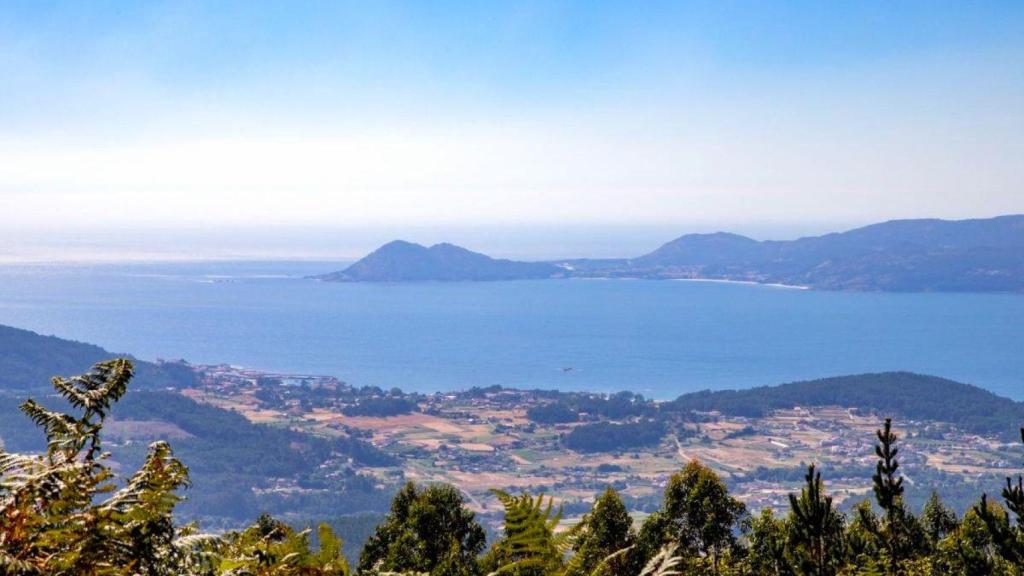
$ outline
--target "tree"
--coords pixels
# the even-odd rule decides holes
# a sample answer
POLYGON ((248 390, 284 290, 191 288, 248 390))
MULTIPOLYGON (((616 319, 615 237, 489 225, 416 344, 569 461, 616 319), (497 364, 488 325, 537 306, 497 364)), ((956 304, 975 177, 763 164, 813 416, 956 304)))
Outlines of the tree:
POLYGON ((874 448, 879 459, 876 465, 876 471, 873 477, 873 490, 880 507, 888 515, 895 509, 904 491, 902 477, 896 475, 899 465, 897 458, 898 449, 896 445, 898 439, 891 429, 891 419, 887 418, 884 423, 884 428, 876 431, 879 443, 874 448))
POLYGON ((632 519, 616 490, 609 488, 596 499, 591 512, 584 516, 577 529, 577 536, 573 546, 574 555, 566 571, 566 576, 582 576, 594 573, 614 575, 637 572, 628 565, 630 559, 628 553, 636 541, 632 526, 632 519))
MULTIPOLYGON (((1014 514, 1016 518, 1016 523, 1018 530, 1024 530, 1024 477, 1018 474, 1015 485, 1010 477, 1006 477, 1006 485, 1002 492, 1008 510, 1014 514)), ((1020 429, 1022 443, 1024 441, 1024 427, 1020 429)))
POLYGON ((768 576, 787 576, 792 574, 786 555, 787 540, 789 528, 786 521, 775 517, 774 511, 769 508, 764 508, 759 515, 751 520, 747 537, 748 548, 746 562, 752 574, 768 576))
POLYGON ((983 497, 980 503, 966 512, 959 526, 950 534, 940 542, 932 558, 933 570, 934 574, 979 575, 1020 575, 1020 563, 1016 563, 1018 567, 1015 572, 1012 567, 1015 563, 1004 557, 1004 551, 1000 550, 997 534, 1003 534, 1009 527, 1008 518, 1004 509, 996 503, 988 501, 983 497))
POLYGON ((959 524, 956 513, 944 504, 936 491, 932 491, 929 499, 922 510, 921 519, 924 530, 933 549, 944 538, 955 530, 959 524))
POLYGON ((834 508, 832 497, 825 495, 821 475, 812 463, 808 468, 805 478, 806 483, 799 496, 790 493, 789 548, 790 563, 798 574, 809 576, 833 576, 842 564, 843 558, 843 520, 841 514, 834 508))
POLYGON ((737 544, 735 532, 746 512, 744 504, 730 495, 726 486, 713 470, 693 460, 682 470, 671 477, 666 488, 662 510, 650 517, 641 532, 645 538, 660 539, 645 544, 646 550, 654 550, 667 543, 677 543, 681 551, 697 555, 708 562, 713 573, 718 574, 720 559, 737 544))
POLYGON ((904 491, 902 475, 898 475, 899 464, 898 457, 897 436, 892 430, 892 421, 887 417, 882 428, 876 431, 878 443, 874 449, 878 460, 873 478, 873 489, 877 502, 883 513, 883 520, 877 537, 886 556, 887 571, 891 574, 899 573, 901 563, 908 561, 927 551, 924 531, 920 524, 910 511, 906 509, 902 498, 904 491))
MULTIPOLYGON (((1008 476, 1002 495, 1010 512, 1016 516, 1016 524, 1012 523, 1005 511, 993 505, 989 505, 986 493, 982 495, 980 504, 976 505, 973 510, 986 526, 995 546, 996 551, 1005 561, 1024 565, 1024 478, 1018 475, 1016 485, 1008 476)), ((1021 431, 1022 442, 1024 442, 1024 427, 1021 431)))
POLYGON ((424 572, 439 576, 468 576, 478 574, 477 556, 483 549, 486 537, 484 530, 476 521, 474 513, 466 508, 461 493, 453 486, 440 484, 420 488, 410 481, 399 490, 393 500, 390 512, 365 545, 358 564, 358 572, 364 574, 376 571, 407 571, 424 572))

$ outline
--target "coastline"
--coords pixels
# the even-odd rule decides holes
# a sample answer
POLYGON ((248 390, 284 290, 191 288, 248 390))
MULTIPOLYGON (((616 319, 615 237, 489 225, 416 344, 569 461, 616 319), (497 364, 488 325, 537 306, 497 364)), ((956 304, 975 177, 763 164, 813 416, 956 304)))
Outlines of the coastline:
POLYGON ((802 290, 810 290, 810 286, 784 284, 782 283, 765 283, 754 281, 731 280, 725 279, 701 278, 673 278, 671 281, 716 283, 727 284, 749 285, 802 290))

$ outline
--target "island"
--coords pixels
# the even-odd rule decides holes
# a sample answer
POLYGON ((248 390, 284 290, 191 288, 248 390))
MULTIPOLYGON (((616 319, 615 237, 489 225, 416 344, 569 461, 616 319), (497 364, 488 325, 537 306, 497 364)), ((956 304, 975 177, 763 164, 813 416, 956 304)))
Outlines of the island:
POLYGON ((1009 215, 991 218, 953 221, 933 219, 893 220, 847 231, 784 241, 760 241, 733 233, 686 234, 636 258, 598 259, 572 259, 542 262, 522 262, 496 259, 448 243, 428 247, 402 241, 388 243, 346 269, 315 277, 327 281, 360 282, 470 281, 572 278, 609 278, 718 280, 790 285, 824 290, 1024 292, 1024 215, 1009 215))
POLYGON ((538 262, 521 262, 494 258, 447 243, 436 244, 429 247, 405 241, 397 240, 384 245, 344 270, 316 277, 326 281, 355 282, 461 281, 482 281, 536 279, 564 276, 564 269, 552 263, 538 262))

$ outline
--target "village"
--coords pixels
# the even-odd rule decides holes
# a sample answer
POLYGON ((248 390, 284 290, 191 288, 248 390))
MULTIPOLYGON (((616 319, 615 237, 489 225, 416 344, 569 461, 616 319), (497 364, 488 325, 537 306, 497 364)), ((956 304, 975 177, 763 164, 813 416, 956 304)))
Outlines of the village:
MULTIPOLYGON (((788 494, 801 486, 807 465, 814 462, 822 470, 830 492, 841 506, 852 506, 869 495, 875 460, 873 441, 881 420, 876 415, 845 407, 792 407, 761 418, 746 418, 710 412, 680 418, 669 425, 660 440, 649 445, 598 452, 570 450, 564 441, 573 429, 604 418, 583 412, 580 422, 546 423, 530 419, 530 408, 551 403, 559 393, 492 388, 431 395, 405 394, 396 389, 354 388, 334 377, 268 373, 222 365, 196 367, 198 386, 182 391, 192 399, 239 412, 251 421, 329 436, 347 435, 362 438, 398 458, 399 466, 361 469, 385 483, 403 479, 421 482, 447 482, 459 486, 475 509, 486 515, 501 508, 489 490, 544 492, 556 498, 570 515, 587 511, 595 495, 609 486, 616 488, 638 514, 656 509, 669 476, 694 458, 713 468, 751 510, 788 508, 788 494)), ((941 488, 943 494, 976 493, 977 486, 998 485, 1002 478, 1020 470, 1019 446, 963 432, 943 422, 899 421, 901 469, 912 494, 927 497, 931 490, 941 488)), ((284 491, 297 489, 283 482, 276 489, 284 491)))

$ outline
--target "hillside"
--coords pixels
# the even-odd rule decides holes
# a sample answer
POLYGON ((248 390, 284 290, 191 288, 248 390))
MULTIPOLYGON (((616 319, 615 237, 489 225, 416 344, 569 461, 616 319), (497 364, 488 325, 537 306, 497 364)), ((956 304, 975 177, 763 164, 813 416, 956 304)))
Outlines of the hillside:
MULTIPOLYGON (((67 376, 77 374, 97 362, 117 356, 132 358, 130 355, 110 352, 98 346, 51 336, 44 336, 31 331, 0 325, 0 390, 27 391, 39 390, 50 391, 50 379, 56 375, 67 376)), ((132 359, 136 369, 135 388, 185 387, 194 384, 194 374, 178 363, 158 364, 132 359)))
POLYGON ((561 274, 563 270, 550 263, 531 263, 492 258, 448 243, 436 244, 429 247, 403 241, 393 241, 381 247, 342 271, 317 277, 326 281, 360 282, 458 281, 466 280, 471 281, 507 280, 550 278, 561 274))
MULTIPOLYGON (((157 386, 183 386, 193 381, 193 372, 135 360, 137 374, 127 395, 116 405, 108 431, 109 444, 104 444, 119 464, 131 467, 141 462, 147 445, 155 439, 173 440, 177 455, 190 467, 195 490, 179 509, 184 518, 203 518, 208 524, 231 525, 265 511, 300 516, 328 513, 332 515, 385 510, 391 492, 355 472, 357 467, 395 464, 395 460, 363 440, 337 436, 330 438, 252 423, 239 414, 213 406, 198 403, 177 392, 152 389, 157 386), (330 474, 321 466, 331 461, 330 474)), ((54 396, 49 381, 53 375, 71 376, 84 372, 97 361, 117 356, 99 347, 8 327, 0 327, 0 368, 5 376, 0 391, 0 446, 9 451, 38 451, 46 448, 38 429, 17 407, 30 395, 49 407, 67 409, 54 396)))
POLYGON ((704 277, 802 285, 822 289, 883 290, 894 291, 1024 291, 1024 215, 975 220, 947 221, 930 219, 890 221, 843 232, 789 241, 757 241, 741 236, 724 233, 682 236, 631 262, 621 271, 663 277, 704 277))
POLYGON ((994 394, 978 387, 938 377, 904 372, 889 372, 835 377, 741 390, 707 391, 685 394, 673 401, 660 405, 665 412, 716 411, 735 416, 762 417, 772 411, 796 407, 835 406, 860 409, 905 419, 938 421, 953 424, 967 432, 1004 437, 1008 440, 1013 440, 1024 421, 1024 404, 994 394))

